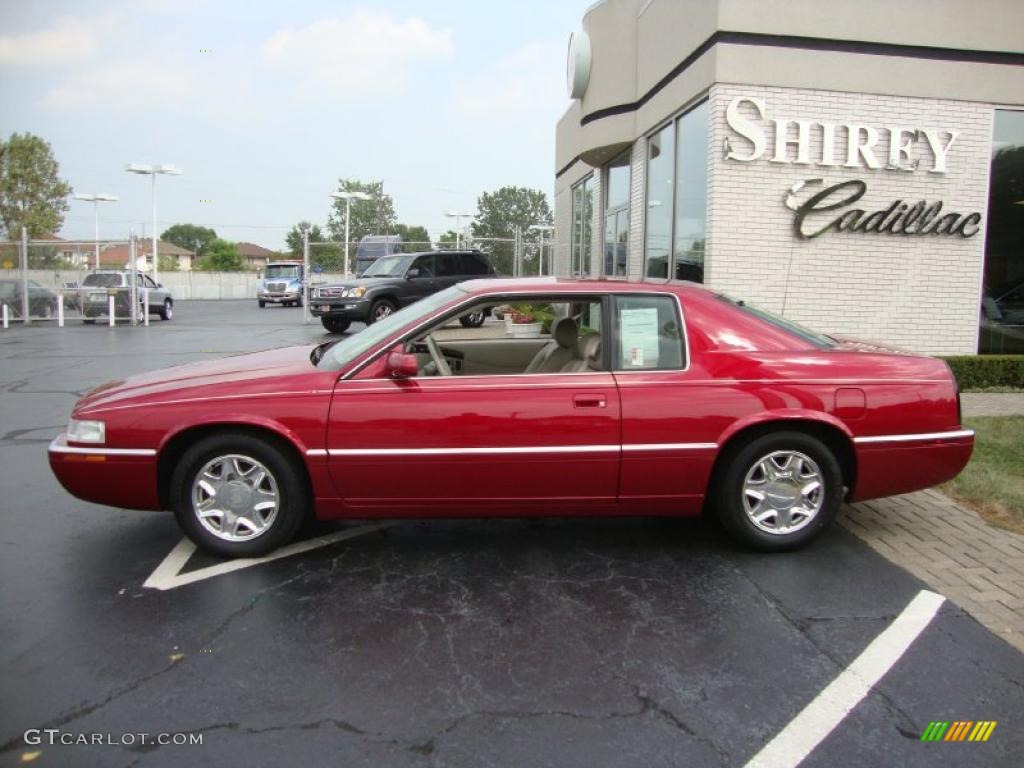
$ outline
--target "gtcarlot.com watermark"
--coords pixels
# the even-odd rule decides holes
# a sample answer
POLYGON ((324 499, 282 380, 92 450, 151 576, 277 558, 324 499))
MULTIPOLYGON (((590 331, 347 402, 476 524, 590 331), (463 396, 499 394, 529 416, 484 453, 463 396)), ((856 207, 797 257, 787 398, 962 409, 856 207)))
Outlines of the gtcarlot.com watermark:
POLYGON ((25 743, 30 746, 45 745, 86 745, 134 747, 157 746, 184 746, 203 745, 203 733, 150 733, 146 732, 124 733, 79 733, 67 732, 56 729, 29 729, 24 732, 23 738, 25 743))

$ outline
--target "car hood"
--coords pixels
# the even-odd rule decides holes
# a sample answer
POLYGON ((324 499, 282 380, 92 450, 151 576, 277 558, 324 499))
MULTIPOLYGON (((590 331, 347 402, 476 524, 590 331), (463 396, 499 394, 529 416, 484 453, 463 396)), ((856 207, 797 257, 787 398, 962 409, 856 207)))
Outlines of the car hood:
POLYGON ((217 397, 232 398, 293 391, 305 391, 320 386, 312 379, 323 378, 328 381, 336 377, 336 373, 319 371, 312 364, 309 358, 313 345, 303 345, 197 362, 137 375, 109 382, 90 391, 78 401, 74 411, 76 417, 108 409, 191 399, 217 397))

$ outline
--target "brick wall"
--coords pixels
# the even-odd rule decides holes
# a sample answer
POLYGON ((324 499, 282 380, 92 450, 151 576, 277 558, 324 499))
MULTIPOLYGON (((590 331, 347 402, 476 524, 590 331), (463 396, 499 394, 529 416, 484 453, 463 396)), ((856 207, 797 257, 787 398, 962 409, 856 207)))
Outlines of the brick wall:
MULTIPOLYGON (((883 342, 926 353, 974 353, 976 349, 993 114, 990 106, 980 103, 721 84, 710 92, 708 251, 706 280, 717 288, 822 331, 883 342), (888 141, 877 146, 881 169, 808 166, 772 163, 773 118, 806 119, 884 127, 891 125, 958 131, 958 137, 948 153, 946 174, 929 173, 933 156, 922 140, 911 157, 922 161, 916 173, 886 170, 888 141), (824 183, 799 195, 801 202, 816 190, 849 179, 864 179, 869 190, 854 206, 869 212, 887 208, 893 201, 944 200, 943 212, 982 213, 980 232, 967 240, 958 236, 914 236, 830 231, 813 240, 798 240, 793 231, 793 212, 782 204, 792 183, 821 177, 824 183), (749 145, 726 125, 726 106, 738 95, 765 99, 768 146, 763 157, 750 163, 724 159, 724 142, 727 135, 735 148, 745 153, 749 145)), ((836 130, 835 156, 845 162, 846 130, 836 130)), ((819 131, 812 130, 811 159, 821 153, 819 131)), ((642 222, 634 221, 633 228, 640 234, 642 222)), ((789 146, 789 157, 795 157, 795 147, 789 146)))

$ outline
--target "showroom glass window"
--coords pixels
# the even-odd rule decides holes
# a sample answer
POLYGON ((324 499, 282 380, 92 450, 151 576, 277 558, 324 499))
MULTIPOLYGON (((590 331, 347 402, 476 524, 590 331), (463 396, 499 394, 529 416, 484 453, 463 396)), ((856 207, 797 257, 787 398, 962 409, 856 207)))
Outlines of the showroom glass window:
POLYGON ((670 123, 648 139, 646 206, 645 241, 646 273, 648 277, 667 278, 672 251, 672 226, 674 198, 674 147, 675 123, 670 123))
POLYGON ((706 232, 708 123, 708 104, 704 101, 652 136, 649 141, 646 240, 646 276, 656 278, 671 278, 703 282, 706 232))
POLYGON ((572 189, 572 256, 571 273, 575 276, 588 276, 592 274, 592 258, 593 198, 594 176, 590 175, 572 189))
POLYGON ((1024 204, 1024 121, 1024 111, 995 110, 987 226, 986 231, 984 277, 979 345, 979 353, 1024 353, 1024 204))
POLYGON ((611 161, 607 167, 606 176, 604 250, 604 275, 609 276, 625 276, 627 272, 629 225, 629 205, 631 176, 630 161, 630 152, 627 150, 611 161))

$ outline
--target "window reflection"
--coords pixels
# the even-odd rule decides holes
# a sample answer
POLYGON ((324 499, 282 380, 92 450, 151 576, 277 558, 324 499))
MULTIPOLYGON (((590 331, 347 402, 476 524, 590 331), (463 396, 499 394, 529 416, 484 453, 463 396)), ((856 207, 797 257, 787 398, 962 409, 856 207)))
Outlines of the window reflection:
POLYGON ((983 289, 980 326, 979 353, 1024 353, 1024 111, 996 110, 994 124, 983 289))
POLYGON ((606 179, 604 250, 604 274, 610 276, 625 276, 627 271, 629 224, 630 152, 627 150, 612 160, 607 168, 606 179))

